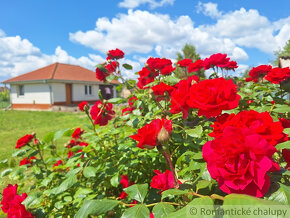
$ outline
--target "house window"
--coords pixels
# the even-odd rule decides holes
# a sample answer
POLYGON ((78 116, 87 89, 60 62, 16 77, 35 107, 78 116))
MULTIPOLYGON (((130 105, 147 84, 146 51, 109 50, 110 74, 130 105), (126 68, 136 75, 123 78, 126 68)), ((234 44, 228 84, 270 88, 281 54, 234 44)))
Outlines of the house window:
POLYGON ((85 95, 92 95, 92 86, 90 85, 85 85, 85 95))
POLYGON ((24 85, 19 85, 18 88, 18 96, 24 96, 24 85))

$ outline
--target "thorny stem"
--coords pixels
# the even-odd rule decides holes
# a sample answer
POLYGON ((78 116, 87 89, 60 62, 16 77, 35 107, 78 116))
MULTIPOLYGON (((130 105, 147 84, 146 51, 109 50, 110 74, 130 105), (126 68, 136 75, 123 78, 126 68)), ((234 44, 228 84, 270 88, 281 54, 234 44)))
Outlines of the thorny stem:
POLYGON ((169 151, 163 150, 161 145, 157 145, 157 147, 158 151, 162 153, 166 161, 169 166, 171 172, 172 172, 174 179, 174 188, 177 189, 179 188, 179 185, 176 173, 174 168, 173 165, 169 151))
POLYGON ((94 132, 96 132, 94 123, 90 115, 88 110, 86 109, 85 111, 93 127, 94 132))
POLYGON ((47 169, 47 166, 42 155, 39 145, 37 145, 37 149, 41 159, 46 169, 47 169))
MULTIPOLYGON (((225 197, 214 194, 210 195, 212 196, 208 196, 212 199, 215 199, 224 200, 224 198, 225 197)), ((202 195, 195 192, 191 192, 186 195, 193 195, 199 197, 205 197, 208 195, 202 195)))
MULTIPOLYGON (((180 206, 180 204, 171 202, 161 202, 166 204, 180 206)), ((121 202, 119 203, 125 206, 130 206, 128 207, 132 206, 136 206, 136 204, 127 204, 123 202, 121 202)), ((151 203, 153 204, 144 205, 147 207, 151 207, 156 205, 159 203, 151 203)))

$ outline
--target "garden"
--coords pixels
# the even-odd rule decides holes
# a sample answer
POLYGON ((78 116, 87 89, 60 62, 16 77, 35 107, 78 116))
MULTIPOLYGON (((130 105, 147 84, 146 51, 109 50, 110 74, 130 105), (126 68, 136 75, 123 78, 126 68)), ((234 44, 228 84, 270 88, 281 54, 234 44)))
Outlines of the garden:
POLYGON ((119 91, 126 87, 131 93, 128 99, 120 98, 106 99, 99 93, 99 100, 91 105, 86 102, 79 103, 79 108, 83 115, 78 127, 74 126, 43 134, 40 138, 37 131, 24 133, 15 143, 15 152, 8 158, 1 161, 1 180, 11 182, 3 187, 1 204, 2 214, 8 217, 75 217, 80 218, 97 216, 102 217, 143 218, 156 217, 237 217, 237 214, 220 214, 217 212, 233 209, 233 205, 260 208, 263 216, 274 217, 284 216, 277 213, 279 208, 290 216, 290 144, 288 135, 290 134, 289 101, 287 97, 290 90, 290 69, 262 65, 254 67, 250 70, 247 77, 239 78, 232 76, 238 64, 225 54, 218 53, 195 61, 185 58, 173 64, 170 59, 149 57, 141 71, 137 72, 138 80, 125 79, 121 69, 133 70, 132 65, 119 63, 124 57, 124 52, 118 49, 108 51, 106 62, 96 66, 96 78, 102 81, 120 80, 119 91), (19 161, 14 167, 7 167, 10 160, 19 161), (277 208, 276 214, 272 213, 268 208, 277 208), (205 209, 216 213, 206 213, 200 209, 205 209), (204 73, 211 74, 207 79, 204 73), (63 139, 71 139, 65 143, 63 139), (59 142, 63 143, 60 148, 59 142))

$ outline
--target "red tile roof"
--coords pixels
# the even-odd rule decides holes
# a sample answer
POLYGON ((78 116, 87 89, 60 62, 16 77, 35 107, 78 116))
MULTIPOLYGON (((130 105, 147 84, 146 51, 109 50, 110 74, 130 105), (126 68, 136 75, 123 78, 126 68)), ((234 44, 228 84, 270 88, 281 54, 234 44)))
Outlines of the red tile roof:
MULTIPOLYGON (((4 81, 1 83, 8 83, 25 81, 44 80, 63 80, 76 81, 97 82, 102 82, 96 78, 96 74, 92 71, 87 69, 80 66, 67 64, 58 63, 54 63, 45 67, 20 75, 4 81)), ((118 84, 119 82, 115 80, 114 80, 110 83, 118 84)))

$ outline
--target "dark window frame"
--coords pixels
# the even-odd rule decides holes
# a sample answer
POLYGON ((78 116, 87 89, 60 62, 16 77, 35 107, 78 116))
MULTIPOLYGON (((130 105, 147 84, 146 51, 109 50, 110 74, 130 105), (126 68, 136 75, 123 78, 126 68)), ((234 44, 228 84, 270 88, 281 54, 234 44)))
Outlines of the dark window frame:
POLYGON ((24 96, 25 92, 24 91, 24 85, 19 85, 18 88, 18 96, 24 96))
POLYGON ((92 86, 90 85, 85 85, 85 95, 92 95, 92 86))

